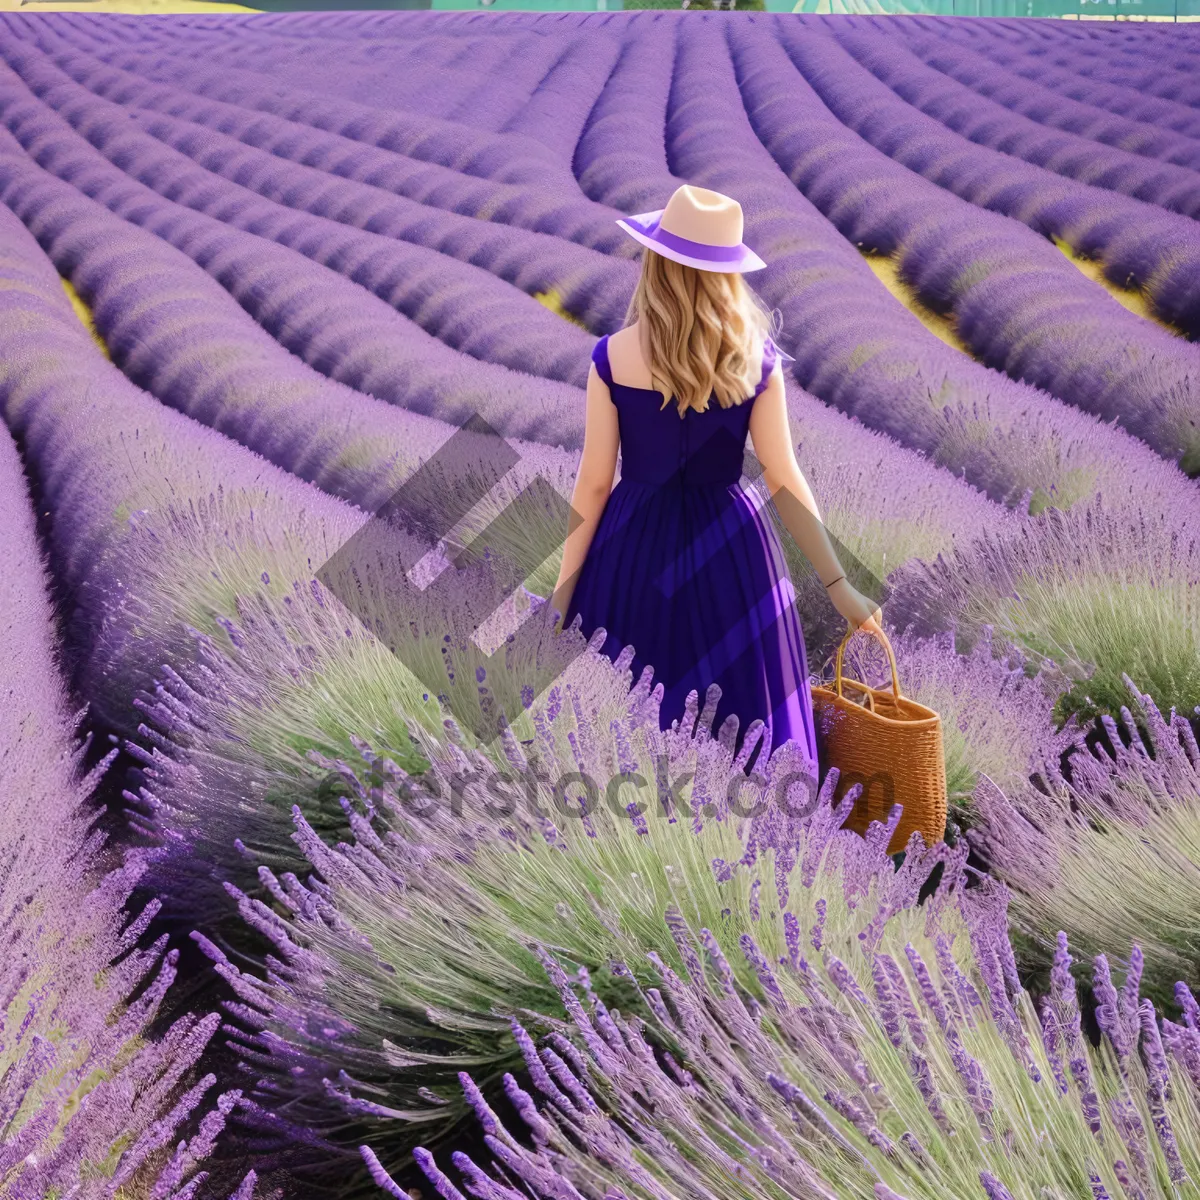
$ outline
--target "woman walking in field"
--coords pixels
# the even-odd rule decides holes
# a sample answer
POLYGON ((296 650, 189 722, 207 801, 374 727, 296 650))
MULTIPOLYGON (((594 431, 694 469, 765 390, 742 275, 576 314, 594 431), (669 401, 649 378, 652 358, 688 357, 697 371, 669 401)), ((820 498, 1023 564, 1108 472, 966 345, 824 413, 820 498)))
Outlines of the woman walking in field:
POLYGON ((664 690, 659 716, 662 729, 683 716, 687 694, 716 682, 722 688, 713 728, 735 713, 739 720, 738 746, 753 719, 763 719, 772 748, 794 739, 816 763, 817 753, 806 653, 782 547, 756 493, 740 487, 747 432, 783 522, 828 589, 831 601, 850 626, 881 635, 879 609, 848 583, 792 449, 779 352, 768 334, 770 317, 741 275, 767 265, 744 244, 741 205, 718 192, 683 184, 663 209, 617 222, 647 249, 625 328, 597 342, 588 381, 585 441, 571 506, 580 519, 568 536, 552 604, 568 627, 578 615, 587 638, 600 626, 608 633, 603 652, 611 658, 632 643, 634 675, 649 664, 664 690), (622 478, 613 489, 618 450, 622 453, 622 478))

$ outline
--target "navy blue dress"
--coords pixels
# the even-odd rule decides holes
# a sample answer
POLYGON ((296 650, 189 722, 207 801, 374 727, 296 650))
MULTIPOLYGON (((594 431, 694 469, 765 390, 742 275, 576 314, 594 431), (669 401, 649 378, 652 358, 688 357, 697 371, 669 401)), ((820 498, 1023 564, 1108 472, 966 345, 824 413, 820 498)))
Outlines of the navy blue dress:
POLYGON ((738 749, 749 724, 757 717, 769 727, 771 748, 795 739, 816 763, 817 749, 805 647, 782 546, 757 494, 740 486, 752 404, 766 387, 778 352, 767 340, 761 378, 752 396, 723 409, 713 395, 705 412, 688 410, 681 419, 675 399, 663 408, 661 392, 614 383, 609 366, 607 335, 598 342, 591 356, 617 407, 622 459, 621 478, 609 496, 564 618, 568 625, 579 613, 585 637, 602 626, 608 635, 602 651, 613 660, 627 643, 634 647, 634 679, 649 664, 664 691, 660 712, 661 729, 682 718, 688 692, 697 689, 701 705, 710 682, 719 683, 722 692, 712 729, 716 730, 731 712, 739 717, 738 749))

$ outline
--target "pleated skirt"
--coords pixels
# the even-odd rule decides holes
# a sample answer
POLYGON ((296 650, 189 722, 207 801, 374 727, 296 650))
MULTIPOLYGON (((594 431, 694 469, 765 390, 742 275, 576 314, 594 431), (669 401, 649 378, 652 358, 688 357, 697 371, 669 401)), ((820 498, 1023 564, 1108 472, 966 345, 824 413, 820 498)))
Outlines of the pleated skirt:
POLYGON ((794 739, 816 763, 817 748, 805 646, 782 546, 758 493, 734 484, 693 485, 644 483, 622 478, 610 494, 565 615, 567 625, 579 614, 584 635, 589 637, 601 626, 607 633, 602 652, 614 660, 626 644, 634 647, 633 669, 635 681, 647 664, 663 687, 659 726, 664 730, 683 717, 687 694, 695 688, 702 706, 710 682, 722 688, 713 727, 715 733, 730 714, 738 716, 738 750, 750 723, 759 718, 769 727, 772 750, 794 739))

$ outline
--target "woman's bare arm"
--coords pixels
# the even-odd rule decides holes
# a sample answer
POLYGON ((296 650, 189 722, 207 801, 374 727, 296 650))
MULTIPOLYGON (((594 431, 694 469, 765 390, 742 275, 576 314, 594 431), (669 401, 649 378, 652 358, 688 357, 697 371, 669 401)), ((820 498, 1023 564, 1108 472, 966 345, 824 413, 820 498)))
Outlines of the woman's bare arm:
POLYGON ((781 364, 777 362, 766 387, 754 403, 749 425, 755 453, 764 470, 764 480, 786 527, 825 585, 845 573, 822 521, 816 501, 795 457, 787 411, 781 364))
POLYGON ((577 577, 586 557, 613 485, 619 444, 618 415, 608 387, 600 377, 593 362, 588 377, 584 444, 571 503, 572 511, 558 579, 551 601, 552 608, 564 615, 572 597, 577 577))
POLYGON ((849 582, 823 522, 815 498, 796 460, 788 418, 781 362, 777 362, 766 387, 754 403, 749 425, 755 453, 764 470, 764 480, 785 526, 826 586, 834 607, 856 628, 866 625, 873 633, 878 630, 879 610, 873 602, 856 591, 849 582))

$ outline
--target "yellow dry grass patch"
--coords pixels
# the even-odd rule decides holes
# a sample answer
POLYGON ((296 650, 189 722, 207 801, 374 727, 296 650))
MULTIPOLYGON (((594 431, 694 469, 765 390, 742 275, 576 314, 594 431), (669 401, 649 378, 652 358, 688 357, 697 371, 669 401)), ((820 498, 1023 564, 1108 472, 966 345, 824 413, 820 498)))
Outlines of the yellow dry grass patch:
POLYGON ((920 320, 922 324, 944 342, 965 355, 971 356, 971 352, 957 334, 953 317, 940 315, 923 304, 912 287, 903 281, 900 275, 898 262, 891 256, 867 253, 864 258, 875 274, 893 296, 920 320))
POLYGON ((559 316, 582 328, 586 329, 585 325, 565 308, 560 295, 554 288, 547 291, 534 294, 534 298, 545 307, 559 316))
MULTIPOLYGON (((62 278, 61 282, 65 292, 80 320, 88 330, 92 338, 103 354, 111 360, 107 347, 96 329, 90 309, 78 294, 69 280, 62 278)), ((0 0, 1 7, 5 0, 0 0)))
POLYGON ((1101 286, 1126 309, 1177 336, 1183 336, 1179 329, 1161 320, 1154 314, 1149 297, 1140 288, 1124 288, 1114 284, 1105 277, 1103 263, 1098 260, 1084 258, 1076 254, 1073 248, 1063 240, 1054 237, 1055 244, 1069 261, 1090 280, 1101 286))

